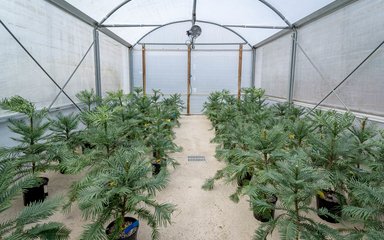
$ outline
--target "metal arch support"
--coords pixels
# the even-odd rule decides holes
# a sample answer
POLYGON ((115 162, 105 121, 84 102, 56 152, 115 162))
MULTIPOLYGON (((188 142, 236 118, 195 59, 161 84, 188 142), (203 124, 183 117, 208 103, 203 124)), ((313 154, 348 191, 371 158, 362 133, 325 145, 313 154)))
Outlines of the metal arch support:
POLYGON ((187 20, 183 20, 170 22, 159 26, 151 30, 146 33, 134 44, 133 44, 132 48, 134 48, 138 43, 139 45, 140 41, 153 32, 159 29, 170 25, 182 23, 188 22, 192 21, 189 19, 187 20))
POLYGON ((290 63, 290 76, 289 80, 288 99, 288 103, 291 104, 293 103, 294 86, 295 74, 296 67, 297 47, 297 41, 298 37, 297 34, 298 34, 296 29, 294 28, 293 27, 292 36, 291 56, 290 63))
MULTIPOLYGON (((294 26, 287 20, 283 14, 272 5, 266 1, 264 0, 259 0, 261 3, 265 5, 269 8, 275 13, 291 28, 294 26)), ((128 3, 132 1, 133 0, 125 0, 108 13, 100 22, 99 25, 101 25, 112 15, 122 7, 128 3)), ((196 0, 194 0, 193 15, 195 16, 196 2, 196 0)), ((194 16, 192 22, 196 19, 194 16)))
POLYGON ((122 7, 128 3, 132 1, 133 0, 126 0, 124 1, 117 6, 112 10, 100 21, 99 25, 103 24, 106 20, 118 10, 122 7))
POLYGON ((221 24, 209 21, 197 20, 197 22, 198 22, 214 25, 225 29, 233 33, 243 40, 245 42, 246 42, 249 47, 252 48, 252 46, 249 42, 249 41, 244 38, 241 34, 234 30, 228 27, 221 25, 221 24))
MULTIPOLYGON (((155 31, 156 31, 162 28, 170 25, 188 22, 192 21, 189 19, 187 20, 183 20, 170 22, 157 27, 151 30, 142 36, 132 47, 133 48, 138 44, 146 37, 155 31)), ((243 40, 251 49, 252 47, 252 45, 240 34, 234 30, 230 28, 214 22, 209 21, 197 20, 195 21, 198 22, 199 22, 217 26, 225 29, 233 33, 243 40)))
POLYGON ((259 0, 259 2, 263 3, 265 5, 278 15, 290 28, 293 28, 293 25, 288 21, 290 20, 287 20, 283 14, 272 5, 266 1, 264 0, 259 0))

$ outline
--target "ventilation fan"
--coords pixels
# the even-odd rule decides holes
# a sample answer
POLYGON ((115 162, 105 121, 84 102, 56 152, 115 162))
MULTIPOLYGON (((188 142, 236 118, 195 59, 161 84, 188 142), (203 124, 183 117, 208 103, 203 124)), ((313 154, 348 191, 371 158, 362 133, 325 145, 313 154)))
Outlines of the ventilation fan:
POLYGON ((193 39, 194 39, 201 35, 202 30, 201 30, 200 26, 196 25, 193 25, 190 30, 187 31, 187 36, 193 39))

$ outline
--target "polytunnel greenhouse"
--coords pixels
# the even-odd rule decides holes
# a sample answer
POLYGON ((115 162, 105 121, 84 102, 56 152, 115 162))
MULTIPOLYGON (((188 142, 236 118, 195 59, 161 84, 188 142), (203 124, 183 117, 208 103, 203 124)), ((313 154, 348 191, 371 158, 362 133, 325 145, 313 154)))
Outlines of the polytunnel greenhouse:
POLYGON ((112 239, 224 240, 273 239, 383 239, 384 230, 384 129, 384 0, 75 0, 0 0, 0 7, 0 239, 11 240, 46 239, 112 239))

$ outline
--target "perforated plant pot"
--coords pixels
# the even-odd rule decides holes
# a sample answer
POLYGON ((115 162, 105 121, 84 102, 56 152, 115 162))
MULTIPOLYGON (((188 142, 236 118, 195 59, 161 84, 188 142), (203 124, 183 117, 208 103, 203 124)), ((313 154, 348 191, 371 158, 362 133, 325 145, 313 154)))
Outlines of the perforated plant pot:
POLYGON ((26 206, 34 202, 41 202, 45 200, 45 199, 48 195, 47 187, 49 179, 45 177, 40 177, 40 184, 34 187, 28 188, 24 188, 23 191, 23 196, 24 206, 26 206))

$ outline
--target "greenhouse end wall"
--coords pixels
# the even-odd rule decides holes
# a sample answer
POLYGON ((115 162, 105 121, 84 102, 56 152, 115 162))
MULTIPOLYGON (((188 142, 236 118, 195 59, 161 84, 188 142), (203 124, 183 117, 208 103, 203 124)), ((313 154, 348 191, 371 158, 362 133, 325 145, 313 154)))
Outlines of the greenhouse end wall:
MULTIPOLYGON (((313 106, 320 102, 323 98, 362 62, 384 39, 384 19, 383 15, 384 1, 380 0, 356 1, 332 13, 298 28, 298 41, 293 98, 296 103, 307 106, 313 106)), ((375 118, 379 121, 384 121, 384 96, 383 92, 384 86, 384 46, 377 50, 350 78, 335 91, 341 100, 341 102, 333 93, 321 106, 346 110, 345 105, 352 111, 375 118)), ((265 89, 268 96, 287 99, 288 93, 290 62, 292 39, 290 33, 257 48, 256 69, 256 85, 265 89)))
MULTIPOLYGON (((201 46, 196 46, 196 49, 191 51, 191 114, 201 114, 203 111, 203 105, 210 93, 214 91, 220 91, 224 89, 230 90, 232 94, 237 95, 239 54, 238 46, 208 46, 212 49, 206 49, 201 46)), ((187 84, 188 68, 188 53, 186 45, 171 49, 167 46, 151 46, 147 45, 145 50, 146 78, 146 91, 150 94, 153 89, 159 89, 166 95, 177 93, 181 94, 185 107, 187 103, 187 94, 188 88, 187 84)), ((252 80, 252 52, 247 46, 242 51, 242 56, 241 87, 250 87, 252 80)), ((133 69, 134 87, 143 87, 142 51, 141 46, 133 50, 133 69)))

